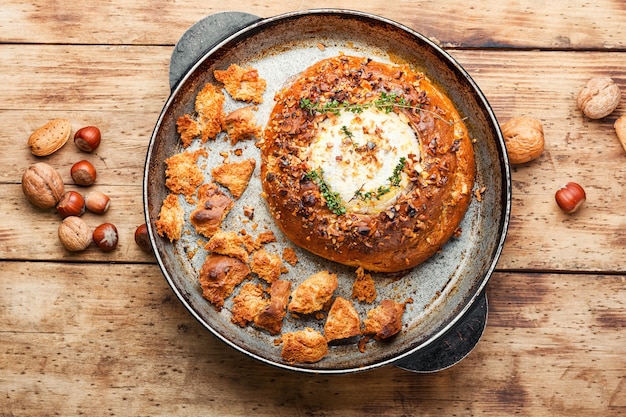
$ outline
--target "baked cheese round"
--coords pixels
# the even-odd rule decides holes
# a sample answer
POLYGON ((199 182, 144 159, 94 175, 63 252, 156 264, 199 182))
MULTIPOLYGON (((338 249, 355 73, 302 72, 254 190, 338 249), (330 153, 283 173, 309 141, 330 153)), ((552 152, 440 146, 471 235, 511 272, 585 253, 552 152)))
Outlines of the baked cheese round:
POLYGON ((474 185, 475 167, 473 148, 466 125, 450 99, 423 74, 405 65, 384 64, 367 58, 342 55, 316 62, 276 94, 275 103, 259 145, 261 152, 261 178, 265 197, 272 215, 280 228, 291 241, 317 255, 342 264, 360 266, 369 271, 398 272, 412 268, 432 256, 454 235, 470 203, 474 185))

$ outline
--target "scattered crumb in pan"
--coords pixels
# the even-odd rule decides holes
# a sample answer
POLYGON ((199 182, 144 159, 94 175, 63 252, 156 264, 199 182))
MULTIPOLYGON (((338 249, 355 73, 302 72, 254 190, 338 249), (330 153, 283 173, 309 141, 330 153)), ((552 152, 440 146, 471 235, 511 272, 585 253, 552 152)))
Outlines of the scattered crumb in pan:
POLYGON ((199 276, 199 280, 202 290, 203 297, 213 304, 218 310, 223 307, 225 299, 230 296, 233 291, 250 273, 250 269, 247 264, 237 259, 228 256, 216 254, 209 254, 201 268, 199 276))
POLYGON ((277 335, 281 333, 283 324, 283 320, 286 315, 286 308, 289 301, 291 282, 284 280, 277 280, 272 283, 270 289, 270 303, 255 317, 254 322, 255 326, 266 330, 273 335, 277 335))
POLYGON ((185 195, 186 200, 191 202, 193 195, 196 191, 197 187, 204 181, 204 176, 197 164, 198 159, 202 156, 208 156, 207 149, 201 148, 195 151, 184 151, 176 154, 166 159, 165 162, 167 167, 165 172, 166 178, 165 185, 174 193, 185 195))
POLYGON ((392 300, 385 299, 378 306, 368 311, 367 317, 364 321, 364 334, 373 335, 374 338, 378 340, 386 339, 398 333, 402 327, 402 317, 406 308, 406 304, 412 302, 412 300, 408 300, 403 303, 398 303, 392 300))
POLYGON ((197 193, 197 204, 196 209, 190 214, 190 220, 197 233, 209 238, 219 230, 222 222, 234 205, 233 201, 213 183, 206 183, 199 187, 197 193))
POLYGON ((288 246, 283 249, 282 257, 284 261, 293 266, 297 265, 298 259, 297 254, 293 248, 288 246))
POLYGON ((287 271, 278 255, 268 252, 265 248, 261 248, 253 253, 250 265, 251 270, 260 278, 266 282, 271 283, 278 279, 281 274, 287 272, 287 271))
POLYGON ((210 252, 233 257, 243 262, 247 263, 249 254, 243 245, 244 243, 244 238, 235 232, 218 230, 209 240, 204 248, 210 252))
POLYGON ((356 269, 356 278, 353 284, 352 289, 352 298, 357 300, 361 302, 373 303, 376 298, 377 294, 374 280, 370 274, 366 273, 362 266, 356 269))
POLYGON ((329 311, 324 327, 324 334, 328 342, 340 339, 345 339, 356 336, 361 334, 360 325, 360 317, 352 302, 342 297, 336 297, 329 311))
POLYGON ((293 292, 291 300, 288 306, 288 311, 303 314, 310 314, 322 310, 324 306, 331 298, 334 292, 338 287, 338 282, 337 275, 326 270, 322 270, 312 275, 299 284, 293 292))
POLYGON ((180 239, 184 224, 184 210, 180 203, 177 195, 170 193, 164 200, 160 209, 159 217, 155 223, 158 234, 163 237, 167 237, 171 242, 180 239))
POLYGON ((212 176, 214 181, 221 184, 226 187, 235 199, 239 199, 247 187, 256 165, 256 160, 253 158, 249 158, 239 162, 221 164, 212 170, 212 176))
POLYGON ((239 326, 244 327, 255 320, 256 317, 268 306, 269 302, 265 290, 261 284, 256 284, 248 282, 241 286, 237 295, 233 299, 233 303, 231 321, 239 326))
POLYGON ((195 102, 195 109, 197 113, 197 120, 201 127, 201 142, 206 142, 210 139, 214 139, 223 129, 225 118, 224 105, 225 97, 220 88, 208 82, 197 95, 195 102))
POLYGON ((234 100, 240 100, 246 102, 250 102, 258 104, 263 101, 262 96, 266 87, 266 81, 259 77, 258 71, 255 68, 249 67, 244 68, 236 64, 232 64, 225 70, 214 70, 214 76, 219 82, 223 83, 226 90, 234 100))
POLYGON ((185 114, 177 119, 177 130, 180 135, 181 141, 185 149, 190 146, 194 139, 200 136, 202 132, 202 129, 199 123, 193 118, 189 114, 185 114))
POLYGON ((282 344, 282 348, 281 357, 286 361, 290 363, 314 363, 320 361, 328 352, 328 345, 325 337, 319 332, 307 326, 305 329, 293 332, 283 333, 281 338, 282 344))
POLYGON ((235 145, 237 142, 245 140, 252 140, 260 137, 262 129, 257 123, 253 110, 253 106, 246 106, 233 111, 226 116, 224 124, 225 130, 230 140, 231 145, 235 145))

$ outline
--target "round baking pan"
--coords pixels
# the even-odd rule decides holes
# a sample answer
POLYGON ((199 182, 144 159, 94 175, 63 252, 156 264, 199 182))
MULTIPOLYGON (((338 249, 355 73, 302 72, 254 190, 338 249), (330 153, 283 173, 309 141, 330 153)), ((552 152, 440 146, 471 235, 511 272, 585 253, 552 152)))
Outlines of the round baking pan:
MULTIPOLYGON (((150 237, 159 266, 175 294, 198 321, 218 338, 234 348, 263 362, 290 370, 319 373, 349 373, 391 364, 416 372, 433 372, 448 367, 465 357, 478 341, 486 324, 487 306, 485 287, 494 269, 504 242, 509 220, 511 199, 510 171, 503 139, 495 116, 485 97, 466 71, 446 52, 419 33, 382 17, 355 11, 331 9, 319 9, 296 12, 263 19, 244 13, 229 13, 211 16, 199 22, 185 34, 173 52, 170 73, 171 92, 157 121, 148 149, 144 179, 144 206, 150 237), (162 202, 169 192, 165 185, 165 159, 183 150, 176 128, 177 117, 194 111, 195 96, 207 82, 216 83, 212 71, 234 64, 255 67, 268 84, 264 100, 256 109, 257 123, 264 125, 273 106, 273 94, 293 77, 315 62, 339 54, 364 56, 383 62, 411 65, 415 70, 423 72, 447 94, 464 117, 474 143, 477 172, 474 198, 461 224, 462 234, 452 239, 433 257, 404 275, 372 274, 376 280, 377 300, 390 299, 401 302, 411 298, 403 317, 404 329, 387 341, 368 341, 360 351, 355 340, 332 344, 326 357, 314 364, 291 364, 282 360, 280 347, 275 344, 276 337, 250 326, 243 328, 231 323, 230 298, 219 311, 204 299, 198 280, 198 272, 206 256, 201 239, 187 223, 181 239, 173 243, 157 234, 155 225, 162 202)), ((296 250, 299 262, 280 277, 292 281, 292 288, 314 272, 325 269, 338 274, 340 285, 335 294, 350 299, 354 269, 327 261, 292 245, 275 225, 262 198, 258 164, 245 194, 239 199, 223 225, 225 230, 254 232, 271 229, 278 238, 267 249, 279 254, 287 246, 296 250), (255 207, 254 222, 243 220, 243 206, 255 207)), ((259 151, 252 142, 239 143, 236 158, 229 142, 219 139, 208 143, 208 157, 200 162, 208 181, 212 167, 223 163, 225 153, 231 155, 231 161, 253 157, 259 162, 259 151)), ((310 327, 321 329, 324 321, 313 317, 288 317, 284 321, 283 332, 310 327)), ((362 319, 374 304, 355 303, 362 319)), ((243 105, 227 99, 226 112, 243 105)), ((195 205, 183 202, 187 217, 195 205)))

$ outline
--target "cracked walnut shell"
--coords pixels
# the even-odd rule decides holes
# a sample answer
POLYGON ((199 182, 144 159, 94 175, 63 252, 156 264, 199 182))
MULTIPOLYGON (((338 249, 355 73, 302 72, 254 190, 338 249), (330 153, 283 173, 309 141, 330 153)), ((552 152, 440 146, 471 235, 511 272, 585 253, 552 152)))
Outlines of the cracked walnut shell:
POLYGON ((525 116, 510 119, 501 126, 509 158, 511 164, 522 164, 533 160, 539 157, 542 153, 544 149, 544 135, 542 123, 538 120, 525 116))
POLYGON ((599 119, 609 115, 616 109, 619 104, 621 97, 621 90, 610 77, 596 77, 589 80, 585 86, 580 92, 577 99, 578 108, 588 117, 592 119, 599 119))

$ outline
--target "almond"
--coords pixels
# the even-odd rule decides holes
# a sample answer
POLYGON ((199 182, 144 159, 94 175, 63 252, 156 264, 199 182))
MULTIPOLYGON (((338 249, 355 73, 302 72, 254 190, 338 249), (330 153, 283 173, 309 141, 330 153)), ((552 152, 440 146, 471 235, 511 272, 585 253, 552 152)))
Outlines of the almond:
POLYGON ((58 150, 66 143, 70 136, 71 130, 71 122, 67 119, 59 118, 48 122, 33 132, 29 138, 28 143, 32 153, 37 156, 46 156, 51 154, 58 150))

